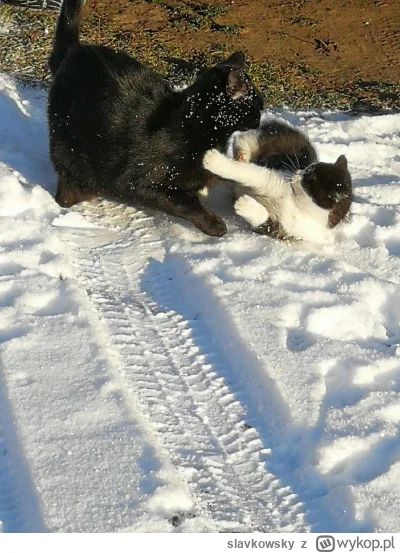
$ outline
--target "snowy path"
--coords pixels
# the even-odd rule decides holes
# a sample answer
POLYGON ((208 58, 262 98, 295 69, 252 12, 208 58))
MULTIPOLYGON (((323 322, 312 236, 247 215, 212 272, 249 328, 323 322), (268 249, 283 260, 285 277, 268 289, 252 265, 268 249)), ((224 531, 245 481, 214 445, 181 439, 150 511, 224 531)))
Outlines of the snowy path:
MULTIPOLYGON (((165 255, 161 239, 155 240, 154 220, 134 212, 124 237, 112 235, 103 240, 94 232, 93 245, 84 230, 79 234, 63 231, 68 241, 76 240, 78 265, 83 277, 86 289, 101 318, 114 348, 119 351, 119 373, 124 385, 121 392, 128 404, 139 405, 151 426, 158 436, 166 453, 188 484, 195 498, 196 511, 187 513, 192 516, 204 513, 213 520, 215 529, 243 531, 270 530, 274 528, 301 529, 305 527, 295 496, 288 490, 284 489, 266 469, 264 463, 265 449, 255 429, 247 424, 243 408, 237 397, 238 387, 233 387, 221 373, 227 363, 217 344, 208 343, 207 326, 166 307, 171 295, 177 298, 184 290, 174 290, 173 283, 174 276, 164 270, 152 272, 152 265, 159 265, 165 255), (158 302, 142 289, 145 281, 145 288, 158 295, 158 302), (205 344, 201 348, 196 339, 198 335, 205 344), (191 327, 197 323, 196 336, 191 327)), ((101 216, 118 222, 111 206, 105 203, 106 212, 101 216)), ((126 208, 124 216, 132 211, 126 208)), ((183 505, 177 512, 186 510, 183 505)), ((168 497, 158 500, 168 502, 168 497)))
POLYGON ((400 200, 399 115, 353 118, 335 114, 285 113, 285 117, 306 129, 327 162, 345 152, 357 187, 352 221, 339 235, 335 244, 322 247, 284 244, 253 234, 223 206, 230 233, 222 239, 211 239, 175 220, 100 201, 61 211, 47 191, 53 192, 55 179, 47 157, 44 93, 28 89, 17 91, 9 79, 0 78, 0 303, 0 515, 4 531, 42 530, 59 531, 399 531, 400 482, 400 200))

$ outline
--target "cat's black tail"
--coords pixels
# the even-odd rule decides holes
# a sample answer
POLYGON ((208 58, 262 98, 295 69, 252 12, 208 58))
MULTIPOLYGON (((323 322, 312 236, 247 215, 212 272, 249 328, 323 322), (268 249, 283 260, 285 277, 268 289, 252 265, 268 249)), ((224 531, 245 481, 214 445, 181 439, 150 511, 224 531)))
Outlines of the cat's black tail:
POLYGON ((49 60, 49 66, 52 73, 54 75, 60 65, 71 47, 79 43, 79 37, 81 13, 86 0, 64 0, 58 20, 53 43, 53 48, 49 60))

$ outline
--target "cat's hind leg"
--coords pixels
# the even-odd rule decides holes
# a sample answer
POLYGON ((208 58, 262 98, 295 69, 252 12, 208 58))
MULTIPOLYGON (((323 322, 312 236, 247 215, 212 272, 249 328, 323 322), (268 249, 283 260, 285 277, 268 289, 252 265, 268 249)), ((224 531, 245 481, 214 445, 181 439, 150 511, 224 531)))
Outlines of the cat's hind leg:
POLYGON ((269 218, 269 214, 267 209, 255 199, 247 194, 242 194, 236 201, 234 206, 236 213, 242 217, 255 229, 263 225, 267 222, 269 218))
POLYGON ((55 199, 61 207, 70 207, 78 203, 85 201, 89 201, 99 196, 98 193, 89 187, 84 185, 79 185, 72 183, 70 179, 64 175, 59 175, 57 190, 55 197, 55 199))
POLYGON ((261 204, 251 196, 244 194, 238 198, 235 204, 235 209, 236 213, 244 218, 251 226, 256 233, 280 240, 293 240, 293 238, 287 234, 281 224, 277 221, 273 221, 269 216, 268 210, 261 204))
POLYGON ((265 223, 254 229, 255 232, 262 235, 268 236, 272 238, 284 241, 295 241, 296 239, 292 236, 287 234, 281 224, 277 221, 273 221, 269 218, 265 223))

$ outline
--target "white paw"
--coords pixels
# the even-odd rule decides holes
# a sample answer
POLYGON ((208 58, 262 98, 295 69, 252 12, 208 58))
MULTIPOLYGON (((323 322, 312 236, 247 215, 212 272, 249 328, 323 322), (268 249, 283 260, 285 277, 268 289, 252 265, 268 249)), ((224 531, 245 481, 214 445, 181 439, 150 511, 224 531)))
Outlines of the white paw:
POLYGON ((252 197, 248 195, 244 194, 239 197, 235 203, 234 207, 237 214, 244 217, 253 212, 260 206, 263 207, 252 197))
POLYGON ((225 156, 215 149, 209 149, 205 154, 203 158, 203 166, 210 171, 213 172, 218 168, 221 162, 221 161, 225 159, 225 156))
POLYGON ((209 193, 209 190, 207 186, 204 187, 198 191, 198 195, 203 198, 208 197, 209 193))
POLYGON ((255 228, 261 225, 267 221, 269 217, 269 213, 265 207, 252 197, 248 195, 242 195, 235 203, 234 207, 237 214, 239 215, 249 222, 251 226, 255 228))

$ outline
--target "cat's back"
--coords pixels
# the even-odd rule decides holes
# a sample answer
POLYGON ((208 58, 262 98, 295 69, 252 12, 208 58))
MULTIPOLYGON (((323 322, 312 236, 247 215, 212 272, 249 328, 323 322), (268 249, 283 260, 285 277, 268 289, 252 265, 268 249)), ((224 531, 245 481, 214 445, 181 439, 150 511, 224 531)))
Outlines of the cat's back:
POLYGON ((143 100, 147 102, 153 100, 158 101, 172 92, 169 84, 158 74, 150 68, 142 64, 134 58, 123 52, 119 52, 103 46, 95 46, 79 44, 72 48, 55 75, 51 89, 50 103, 55 96, 55 92, 64 97, 68 104, 68 99, 76 103, 77 97, 83 99, 89 97, 93 106, 100 101, 113 104, 126 100, 130 102, 143 100))
POLYGON ((102 46, 79 45, 71 49, 56 73, 49 94, 48 112, 50 125, 56 135, 63 138, 81 150, 84 155, 97 156, 104 150, 105 143, 112 149, 124 149, 128 147, 142 149, 149 138, 149 125, 159 111, 165 111, 174 95, 169 83, 154 71, 123 52, 117 52, 102 46))
POLYGON ((49 94, 48 112, 51 137, 51 153, 53 162, 61 158, 64 164, 74 165, 76 171, 84 175, 87 181, 95 179, 97 186, 104 188, 109 181, 119 182, 132 168, 132 159, 135 165, 134 176, 136 180, 148 174, 148 167, 156 155, 162 162, 175 148, 165 117, 168 112, 166 108, 175 97, 170 85, 159 75, 130 56, 101 46, 78 45, 73 47, 56 72, 49 94), (160 113, 164 118, 160 124, 160 113), (160 125, 155 130, 155 122, 160 125))
POLYGON ((281 121, 275 119, 263 121, 260 127, 259 140, 259 150, 257 162, 271 169, 282 170, 293 172, 299 169, 304 169, 312 163, 317 162, 317 155, 315 150, 307 136, 298 129, 281 121))

